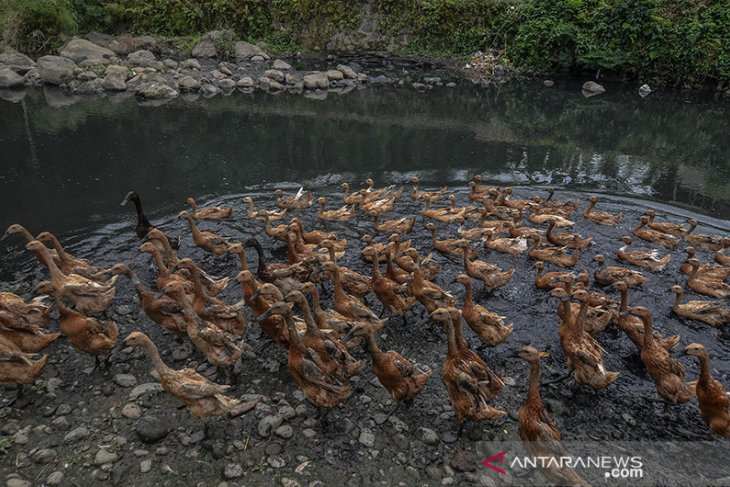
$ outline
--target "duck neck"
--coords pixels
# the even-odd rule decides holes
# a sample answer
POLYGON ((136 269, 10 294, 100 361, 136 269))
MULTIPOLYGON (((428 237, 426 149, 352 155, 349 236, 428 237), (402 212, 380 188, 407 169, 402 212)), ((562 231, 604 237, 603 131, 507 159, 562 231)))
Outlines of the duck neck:
MULTIPOLYGON (((245 202, 248 207, 248 212, 247 212, 249 216, 250 217, 255 214, 253 203, 253 201, 249 199, 245 202)), ((267 221, 268 223, 268 218, 267 221)))
POLYGON ((251 242, 257 254, 258 260, 257 270, 257 274, 260 279, 264 279, 266 274, 268 270, 266 265, 266 261, 263 249, 258 240, 254 239, 251 242))
POLYGON ((293 239, 290 235, 287 239, 287 259, 289 264, 295 264, 301 262, 301 258, 296 248, 296 235, 293 239))
POLYGON ((424 276, 423 271, 420 266, 420 264, 416 261, 414 261, 415 265, 413 270, 413 274, 412 287, 423 287, 425 279, 424 276))
POLYGON ((697 226, 697 223, 693 222, 689 224, 690 226, 691 227, 687 230, 685 235, 689 235, 694 231, 697 226))
POLYGON ((310 293, 312 298, 312 307, 314 311, 315 314, 318 315, 322 313, 322 309, 320 305, 319 294, 318 290, 313 286, 310 293))
POLYGON ((372 267, 372 270, 373 278, 377 280, 378 280, 382 279, 382 275, 380 271, 378 254, 376 252, 373 258, 371 263, 372 267))
POLYGON ((647 349, 653 345, 654 338, 653 331, 653 321, 651 315, 643 315, 640 317, 644 325, 644 348, 647 349))
POLYGON ((457 342, 460 348, 467 348, 468 345, 463 333, 463 329, 460 316, 456 319, 452 318, 451 322, 453 327, 457 342))
POLYGON ((675 310, 680 306, 683 294, 683 292, 681 291, 675 293, 675 298, 672 307, 675 310))
POLYGON ((621 288, 620 291, 621 299, 619 312, 623 313, 624 311, 625 313, 628 308, 628 288, 621 288))
POLYGON ((464 307, 472 306, 474 304, 473 299, 473 287, 471 282, 470 280, 462 284, 465 286, 465 290, 464 307))
POLYGON ((562 306, 565 317, 564 322, 569 324, 572 318, 572 308, 570 300, 566 298, 562 300, 561 301, 560 305, 562 306))
POLYGON ((448 355, 454 357, 458 356, 459 352, 459 348, 452 320, 449 318, 445 323, 447 333, 448 355))
POLYGON ((536 404, 542 404, 539 389, 539 379, 540 363, 539 359, 531 362, 530 365, 530 372, 528 390, 528 400, 526 401, 536 404))
POLYGON ((688 276, 689 279, 695 279, 697 276, 698 272, 700 268, 700 265, 696 264, 690 264, 691 266, 691 271, 688 276))
POLYGON ((148 356, 152 362, 156 371, 162 375, 170 371, 169 367, 162 360, 158 350, 152 340, 146 337, 144 341, 142 346, 145 350, 148 356))
POLYGON ((193 283, 196 296, 206 299, 209 297, 206 290, 202 283, 200 274, 200 270, 195 266, 191 266, 187 269, 189 269, 193 283))
POLYGON ((700 365, 700 373, 698 383, 703 384, 709 384, 712 380, 710 362, 709 358, 706 352, 698 357, 700 365))
POLYGON ((241 265, 241 270, 244 271, 248 271, 247 260, 245 250, 243 250, 239 253, 238 254, 241 265))
POLYGON ((333 263, 336 263, 337 261, 336 253, 335 250, 334 245, 328 247, 328 251, 330 259, 333 263))
POLYGON ((136 212, 137 214, 138 226, 143 227, 150 227, 152 226, 145 214, 142 208, 141 200, 138 196, 132 199, 135 206, 136 212))
POLYGON ((60 270, 51 256, 49 250, 45 247, 39 250, 36 254, 43 264, 44 263, 49 271, 52 280, 57 279, 62 279, 66 277, 64 273, 60 270))
POLYGON ((385 262, 386 260, 386 272, 390 275, 395 275, 396 273, 393 263, 394 254, 393 253, 388 251, 385 255, 386 257, 385 262))
POLYGON ((64 263, 69 263, 73 259, 71 255, 65 252, 63 247, 55 236, 51 234, 50 237, 52 247, 56 250, 60 260, 64 263))
POLYGON ((535 280, 536 283, 539 282, 543 275, 544 271, 544 266, 538 266, 535 280))
POLYGON ((432 236, 431 241, 432 239, 432 245, 435 249, 436 248, 438 243, 437 241, 436 232, 437 232, 435 227, 431 231, 432 236))
POLYGON ((132 270, 128 268, 129 269, 125 269, 124 275, 128 277, 132 284, 140 299, 141 300, 152 292, 141 282, 136 274, 132 270))
POLYGON ((378 345, 376 339, 375 341, 374 333, 371 331, 365 335, 366 342, 369 350, 372 357, 374 357, 382 355, 382 352, 378 345))
POLYGON ((193 215, 191 214, 187 219, 191 228, 191 231, 194 237, 200 237, 201 233, 195 222, 193 215))
POLYGON ((35 239, 29 231, 24 227, 20 226, 19 233, 28 243, 34 240, 36 240, 35 239))
POLYGON ((302 311, 302 312, 308 332, 313 334, 316 336, 321 336, 321 331, 317 325, 309 305, 305 297, 302 301, 298 302, 302 311))
POLYGON ((469 251, 468 247, 463 247, 462 250, 463 258, 463 262, 465 271, 471 271, 471 262, 469 259, 469 251))
POLYGON ((547 239, 552 237, 552 232, 555 226, 555 222, 551 222, 548 227, 546 234, 547 239))
POLYGON ((176 301, 182 306, 186 319, 186 328, 188 335, 192 338, 197 337, 198 333, 198 316, 195 312, 191 303, 189 299, 184 294, 180 296, 176 296, 176 301))
POLYGON ((588 309, 588 300, 587 298, 581 301, 580 306, 579 312, 575 322, 575 331, 582 334, 584 330, 584 324, 588 309))
POLYGON ((595 205, 596 205, 597 201, 593 200, 591 201, 590 201, 588 206, 584 211, 584 216, 588 216, 591 212, 595 205))
POLYGON ((169 276, 169 270, 166 265, 162 256, 156 247, 152 246, 152 250, 150 252, 153 258, 158 269, 158 274, 163 277, 169 276))
POLYGON ((197 217, 197 205, 194 199, 189 202, 189 204, 191 208, 191 213, 194 218, 197 217))
POLYGON ((424 207, 422 211, 423 214, 425 214, 429 212, 430 210, 430 199, 424 199, 424 207))
POLYGON ((172 265, 176 264, 178 260, 176 255, 171 246, 168 237, 163 235, 162 238, 158 239, 161 244, 165 254, 165 256, 168 260, 171 266, 172 265))
POLYGON ((295 325, 295 322, 290 311, 284 317, 287 327, 289 335, 289 343, 290 347, 294 347, 298 349, 303 349, 302 339, 295 325))
POLYGON ((339 268, 335 268, 332 272, 332 278, 334 285, 334 295, 336 300, 342 300, 346 299, 346 297, 340 278, 339 268))

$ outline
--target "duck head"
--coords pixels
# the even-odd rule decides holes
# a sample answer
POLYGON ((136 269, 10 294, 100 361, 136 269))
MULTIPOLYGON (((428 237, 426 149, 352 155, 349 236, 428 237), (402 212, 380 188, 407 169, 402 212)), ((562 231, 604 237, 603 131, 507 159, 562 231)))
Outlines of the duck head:
POLYGON ((134 331, 129 334, 125 339, 125 345, 132 347, 145 347, 150 340, 148 336, 142 332, 134 331))
POLYGON ((131 191, 126 194, 126 195, 122 202, 121 202, 120 206, 125 206, 128 202, 132 201, 135 202, 139 202, 140 199, 138 193, 135 191, 131 191))
POLYGON ((539 351, 531 346, 526 346, 521 348, 517 351, 515 355, 519 358, 529 363, 536 362, 545 357, 549 356, 548 352, 539 351))
POLYGON ((13 235, 28 234, 28 232, 22 225, 18 224, 13 224, 8 227, 6 231, 0 239, 0 240, 4 240, 8 237, 13 235))
POLYGON ((438 308, 431 313, 431 318, 438 322, 447 323, 452 321, 450 310, 447 308, 438 308))
POLYGON ((708 358, 709 356, 707 351, 704 346, 698 343, 690 343, 685 349, 681 355, 689 355, 699 357, 703 357, 708 358))
POLYGON ((279 301, 272 304, 270 308, 261 315, 258 316, 254 319, 258 322, 264 321, 269 318, 273 315, 283 316, 287 316, 291 314, 291 305, 283 301, 279 301))

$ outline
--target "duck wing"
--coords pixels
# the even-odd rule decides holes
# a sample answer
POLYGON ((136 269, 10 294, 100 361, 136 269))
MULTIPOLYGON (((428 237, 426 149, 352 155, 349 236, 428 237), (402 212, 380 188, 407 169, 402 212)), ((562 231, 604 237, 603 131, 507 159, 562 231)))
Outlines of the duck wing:
POLYGON ((337 381, 330 376, 324 373, 322 369, 314 362, 304 357, 300 364, 299 371, 303 378, 309 382, 325 390, 338 394, 342 391, 344 385, 337 381))
POLYGON ((181 370, 175 371, 172 379, 181 393, 190 399, 200 399, 224 393, 231 386, 217 384, 210 381, 193 369, 187 368, 181 370))

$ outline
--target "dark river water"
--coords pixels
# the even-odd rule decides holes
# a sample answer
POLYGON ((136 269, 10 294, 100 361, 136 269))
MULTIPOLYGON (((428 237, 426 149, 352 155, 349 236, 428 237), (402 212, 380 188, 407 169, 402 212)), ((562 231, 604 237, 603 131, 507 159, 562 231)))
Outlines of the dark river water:
POLYGON ((0 228, 17 221, 28 225, 32 232, 49 228, 61 234, 117 221, 128 213, 118 203, 130 188, 141 193, 149 216, 178 212, 188 195, 215 196, 240 192, 254 185, 287 181, 315 185, 342 180, 358 182, 370 175, 378 182, 402 182, 408 172, 417 172, 426 183, 462 182, 478 171, 492 182, 517 185, 549 185, 648 198, 726 220, 730 215, 730 104, 694 99, 678 93, 641 98, 634 92, 619 92, 585 100, 578 90, 514 84, 498 90, 464 86, 452 89, 442 88, 423 94, 410 89, 366 89, 315 101, 302 96, 254 94, 190 101, 179 99, 160 107, 139 106, 133 98, 65 100, 54 92, 30 91, 21 102, 0 101, 0 192, 6 205, 0 215, 0 228))

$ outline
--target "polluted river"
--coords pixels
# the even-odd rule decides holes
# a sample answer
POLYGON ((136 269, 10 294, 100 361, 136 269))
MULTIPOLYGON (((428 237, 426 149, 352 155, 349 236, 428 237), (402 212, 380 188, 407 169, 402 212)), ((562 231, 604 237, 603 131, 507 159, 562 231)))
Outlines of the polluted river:
MULTIPOLYGON (((655 93, 646 98, 618 89, 588 100, 569 81, 549 90, 538 84, 517 82, 487 89, 464 84, 421 93, 403 88, 368 88, 322 99, 258 93, 141 107, 133 98, 57 99, 35 89, 20 100, 0 101, 0 191, 6 204, 0 216, 1 231, 18 222, 32 233, 53 232, 70 252, 104 269, 122 261, 154 290, 157 269, 135 233, 134 205, 119 206, 128 191, 137 191, 148 219, 169 236, 180 237, 179 257, 190 257, 210 275, 231 278, 218 298, 232 304, 242 300, 239 256, 227 252, 217 258, 195 245, 187 222, 178 216, 192 195, 201 207, 232 207, 230 218, 198 222, 200 228, 242 243, 254 237, 261 243, 268 263, 287 262, 287 245, 266 235, 263 221, 249 217, 243 197, 251 197, 256 209, 276 210, 277 188, 292 196, 301 187, 314 193, 311 207, 289 210, 284 222, 299 216, 305 229, 327 230, 348 242, 339 264, 369 277, 372 266, 362 259, 365 233, 386 244, 390 234, 377 232, 368 213, 358 212, 347 222, 324 222, 316 217, 322 195, 329 211, 343 206, 343 182, 357 192, 370 177, 378 188, 392 185, 405 191, 382 220, 414 216, 415 227, 401 237, 440 270, 432 281, 463 304, 465 288, 455 280, 464 271, 462 259, 433 249, 428 222, 436 223, 438 239, 457 238, 458 222, 435 222, 422 214, 424 203, 411 198, 411 177, 420 178, 419 191, 446 189, 459 206, 484 206, 468 198, 473 177, 481 174, 484 186, 513 187, 512 200, 544 197, 555 187, 555 200, 579 202, 567 230, 594 239, 569 271, 594 273, 596 254, 604 254, 607 264, 640 270, 650 281, 629 291, 629 304, 648 307, 660 335, 681 337, 671 354, 686 367, 686 380, 698 379, 698 360, 679 356, 689 343, 700 343, 709 351, 714 379, 730 384, 730 336, 727 329, 673 314, 671 286, 686 286, 687 276, 681 272, 687 241, 669 249, 635 238, 631 250, 657 249, 672 259, 664 269, 653 273, 618 260, 616 253, 648 208, 656 211, 658 221, 699 221, 695 234, 730 236, 730 105, 697 94, 655 93), (589 195, 598 196, 596 210, 623 214, 617 226, 598 225, 582 217, 589 195)), ((142 350, 124 345, 127 334, 141 330, 155 342, 165 363, 175 369, 190 367, 216 382, 224 380, 185 336, 166 331, 146 317, 129 280, 120 275, 115 297, 100 319, 117 323, 120 336, 105 365, 74 349, 63 335, 42 351, 49 359, 44 373, 17 398, 15 386, 0 388, 0 482, 25 479, 33 485, 143 485, 486 485, 548 485, 539 470, 509 466, 503 475, 481 463, 499 452, 499 443, 519 442, 517 414, 527 397, 529 365, 514 355, 527 344, 550 354, 541 360, 541 397, 569 450, 572 442, 616 442, 645 452, 644 477, 631 480, 639 485, 730 485, 730 464, 708 460, 730 454, 729 441, 712 434, 700 417, 697 399, 679 405, 662 402, 635 346, 613 322, 597 335, 606 370, 621 373, 614 383, 599 391, 579 384, 570 376, 558 333, 557 299, 535 285, 535 259, 481 248, 476 258, 515 271, 508 283, 490 292, 474 278, 474 299, 514 326, 506 342, 486 347, 464 323, 466 341, 494 371, 503 374, 504 387, 490 405, 507 413, 498 419, 460 424, 441 378, 448 343, 444 327, 418 303, 401 318, 386 312, 376 339, 383 350, 394 350, 433 374, 418 395, 398 408, 372 372, 366 347, 354 346, 350 352, 367 363, 352 380, 352 395, 325 414, 305 398, 287 370, 287 350, 264 336, 249 307, 242 308, 248 322, 242 353, 228 396, 259 401, 252 410, 234 418, 195 419, 179 401, 159 389, 152 363, 142 350), (677 468, 651 457, 651 452, 702 450, 708 459, 677 468)), ((0 289, 31 299, 48 273, 18 235, 0 241, 0 289)), ((318 285, 324 309, 333 307, 333 283, 322 275, 318 285)), ((613 485, 599 474, 577 469, 592 485, 613 485)), ((702 263, 712 263, 715 252, 698 246, 696 256, 702 263)), ((365 301, 378 316, 383 307, 372 292, 365 301)), ((253 272, 259 262, 255 249, 247 249, 248 266, 253 272)), ((591 287, 620 300, 616 289, 591 283, 591 287)), ((58 332, 58 315, 54 308, 46 331, 58 332)), ((685 300, 712 299, 685 288, 685 300)), ((527 221, 522 225, 545 230, 546 226, 527 221)), ((449 207, 445 197, 431 206, 449 207)), ((465 227, 474 228, 479 219, 469 219, 465 227)), ((546 263, 547 271, 567 270, 546 263)))

